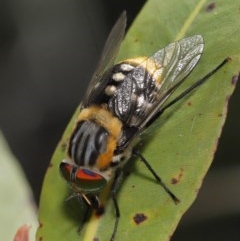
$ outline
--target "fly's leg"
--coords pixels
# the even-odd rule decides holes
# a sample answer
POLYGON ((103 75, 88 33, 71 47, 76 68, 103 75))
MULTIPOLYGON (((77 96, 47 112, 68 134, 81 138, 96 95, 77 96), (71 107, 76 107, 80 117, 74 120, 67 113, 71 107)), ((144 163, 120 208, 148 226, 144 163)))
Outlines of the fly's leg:
POLYGON ((122 169, 117 169, 115 173, 115 175, 111 189, 111 196, 114 204, 115 210, 116 219, 115 220, 114 228, 110 241, 114 241, 115 236, 117 231, 120 215, 120 212, 116 196, 116 193, 121 183, 123 175, 123 173, 122 169))
POLYGON ((71 199, 76 198, 81 205, 82 209, 84 209, 83 212, 84 212, 80 222, 80 224, 77 230, 78 233, 80 233, 84 224, 88 218, 91 211, 94 210, 99 210, 100 206, 100 202, 98 197, 97 195, 89 194, 81 194, 77 192, 75 192, 69 196, 65 201, 69 201, 71 199))
POLYGON ((170 190, 161 179, 151 166, 148 162, 137 150, 133 150, 133 155, 140 158, 140 160, 144 163, 147 168, 152 174, 155 178, 156 180, 163 188, 171 198, 175 204, 178 204, 180 201, 170 190))
POLYGON ((92 208, 89 206, 84 207, 87 209, 83 211, 85 212, 84 213, 82 218, 81 219, 80 224, 77 230, 77 233, 80 233, 84 225, 84 224, 89 216, 90 215, 90 211, 92 211, 92 208))
POLYGON ((84 212, 80 222, 79 226, 77 230, 77 233, 80 233, 86 220, 89 215, 89 214, 92 209, 91 207, 86 201, 83 197, 83 196, 76 192, 72 193, 68 198, 67 197, 65 201, 68 201, 72 199, 76 198, 79 204, 80 202, 81 206, 81 209, 85 209, 82 211, 84 212))

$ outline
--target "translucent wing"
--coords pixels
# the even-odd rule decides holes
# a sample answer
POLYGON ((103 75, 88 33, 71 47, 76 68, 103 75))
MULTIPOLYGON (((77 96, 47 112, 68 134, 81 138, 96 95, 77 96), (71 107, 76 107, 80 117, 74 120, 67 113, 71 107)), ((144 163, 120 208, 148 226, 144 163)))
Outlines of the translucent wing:
MULTIPOLYGON (((195 35, 170 44, 165 47, 157 52, 151 57, 149 59, 154 61, 156 69, 154 73, 154 77, 159 79, 159 84, 158 88, 157 93, 153 95, 152 99, 150 100, 152 105, 147 114, 142 120, 141 125, 139 122, 139 129, 144 128, 151 119, 153 118, 173 92, 185 79, 197 64, 200 58, 203 51, 204 45, 203 39, 201 35, 195 35)), ((145 64, 147 65, 149 61, 148 59, 145 64)))
POLYGON ((103 74, 106 74, 106 70, 109 70, 113 65, 118 52, 125 33, 126 23, 126 12, 123 12, 115 24, 110 33, 107 39, 103 50, 98 64, 95 72, 94 73, 86 93, 83 99, 82 104, 82 108, 88 106, 92 101, 105 87, 108 81, 108 78, 103 78, 103 74))
POLYGON ((165 92, 172 88, 180 82, 182 82, 195 66, 198 62, 203 51, 204 44, 203 39, 201 35, 195 35, 170 44, 153 55, 150 59, 154 59, 154 62, 158 64, 158 70, 161 77, 161 89, 159 89, 159 98, 165 94, 165 92))

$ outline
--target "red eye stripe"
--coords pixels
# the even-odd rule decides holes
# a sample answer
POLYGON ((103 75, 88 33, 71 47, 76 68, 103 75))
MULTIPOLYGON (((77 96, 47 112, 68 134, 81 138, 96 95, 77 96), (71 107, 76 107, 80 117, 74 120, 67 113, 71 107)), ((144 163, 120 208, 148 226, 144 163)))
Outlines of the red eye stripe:
POLYGON ((61 172, 64 177, 68 181, 72 180, 70 176, 74 173, 76 180, 81 181, 97 181, 104 180, 103 176, 102 176, 99 174, 95 173, 95 172, 88 169, 83 168, 79 168, 68 163, 64 162, 63 161, 60 165, 61 172))
POLYGON ((102 180, 103 178, 102 176, 98 174, 87 169, 78 169, 76 173, 76 177, 81 180, 102 180))

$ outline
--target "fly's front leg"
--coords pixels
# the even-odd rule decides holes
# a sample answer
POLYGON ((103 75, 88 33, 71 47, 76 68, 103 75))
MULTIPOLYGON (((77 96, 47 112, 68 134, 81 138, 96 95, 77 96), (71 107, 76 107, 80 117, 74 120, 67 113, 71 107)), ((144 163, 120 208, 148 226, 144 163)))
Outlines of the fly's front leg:
POLYGON ((87 209, 85 211, 84 209, 83 218, 82 216, 80 224, 77 230, 77 233, 80 233, 84 225, 84 224, 89 216, 89 215, 92 210, 93 209, 89 206, 84 207, 87 209))
POLYGON ((83 194, 81 195, 77 193, 76 193, 71 196, 75 196, 81 204, 82 206, 83 211, 83 215, 81 219, 81 222, 78 228, 77 232, 80 233, 83 227, 83 225, 89 216, 89 215, 92 210, 99 210, 100 206, 100 202, 98 197, 97 195, 85 194, 87 195, 83 194))

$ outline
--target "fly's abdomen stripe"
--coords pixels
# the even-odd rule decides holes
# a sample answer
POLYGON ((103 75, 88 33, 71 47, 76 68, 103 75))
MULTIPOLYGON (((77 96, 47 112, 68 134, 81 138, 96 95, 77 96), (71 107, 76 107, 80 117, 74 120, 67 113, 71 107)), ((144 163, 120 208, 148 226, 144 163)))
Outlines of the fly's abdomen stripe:
POLYGON ((77 165, 82 166, 91 166, 95 164, 100 154, 105 152, 107 147, 107 142, 108 132, 102 127, 98 125, 92 121, 81 121, 83 122, 79 122, 74 132, 70 141, 69 148, 69 153, 70 157, 74 160, 77 165))

